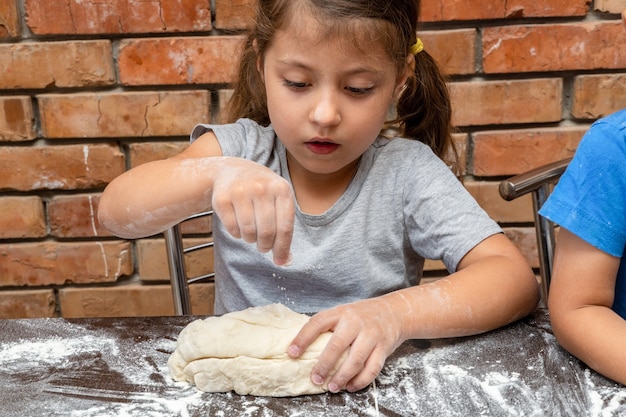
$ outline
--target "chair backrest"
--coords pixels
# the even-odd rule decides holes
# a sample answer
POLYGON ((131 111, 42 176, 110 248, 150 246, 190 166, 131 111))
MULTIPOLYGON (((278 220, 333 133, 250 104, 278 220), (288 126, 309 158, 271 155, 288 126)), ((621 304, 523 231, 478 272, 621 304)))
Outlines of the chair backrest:
POLYGON ((214 278, 214 273, 210 273, 193 277, 188 277, 185 258, 188 253, 196 251, 213 246, 213 240, 207 242, 184 248, 182 238, 181 225, 185 222, 198 218, 212 215, 213 211, 207 211, 193 215, 164 231, 165 242, 170 275, 170 279, 174 304, 175 315, 191 315, 191 303, 188 285, 191 283, 210 279, 214 278))
POLYGON ((541 280, 541 295, 546 306, 552 272, 554 249, 555 244, 554 225, 548 220, 538 214, 540 209, 548 198, 553 186, 564 172, 572 158, 568 158, 549 164, 545 165, 502 181, 499 186, 499 193, 505 200, 510 201, 528 193, 532 193, 533 209, 541 280))

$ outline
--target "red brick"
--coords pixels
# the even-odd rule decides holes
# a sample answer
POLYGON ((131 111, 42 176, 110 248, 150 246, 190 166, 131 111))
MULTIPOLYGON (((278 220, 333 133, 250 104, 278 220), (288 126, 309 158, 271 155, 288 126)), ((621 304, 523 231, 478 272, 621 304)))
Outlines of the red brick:
MULTIPOLYGON (((210 234, 212 230, 212 216, 205 216, 186 221, 181 224, 181 232, 185 239, 183 243, 185 246, 195 244, 190 237, 184 237, 189 235, 202 235, 203 237, 198 239, 198 243, 210 240, 210 234)), ((207 268, 206 264, 200 259, 196 261, 190 261, 192 264, 197 262, 201 270, 197 273, 208 273, 203 268, 207 268)), ((208 269, 212 270, 212 263, 208 264, 208 268, 208 269)), ((203 255, 198 255, 202 258, 203 255)), ((207 255, 212 257, 211 254, 207 255)))
POLYGON ((112 236, 109 232, 100 225, 97 218, 97 212, 100 194, 82 194, 80 195, 56 196, 47 204, 48 217, 52 236, 63 238, 76 238, 93 237, 112 236))
POLYGON ((474 146, 474 153, 473 174, 477 176, 492 176, 513 175, 521 173, 548 163, 572 156, 580 140, 586 131, 586 127, 572 127, 570 128, 555 128, 516 130, 505 130, 485 132, 478 132, 473 134, 474 146))
POLYGON ((257 0, 215 0, 215 27, 218 29, 229 29, 227 30, 244 29, 253 25, 255 15, 255 9, 257 4, 257 0))
POLYGON ((424 43, 426 51, 432 55, 441 67, 444 73, 448 75, 460 75, 473 74, 475 70, 477 34, 476 30, 472 29, 458 29, 460 30, 436 31, 423 32, 418 35, 424 43))
MULTIPOLYGON (((165 242, 161 239, 143 239, 137 241, 137 262, 139 275, 142 281, 154 281, 165 280, 169 281, 170 277, 165 246, 165 242)), ((214 272, 213 255, 213 247, 189 253, 185 256, 186 261, 187 271, 190 277, 194 277, 214 272)), ((210 241, 210 238, 184 238, 183 243, 184 247, 187 247, 210 241)))
POLYGON ((78 41, 0 44, 0 89, 38 89, 56 87, 88 87, 112 85, 115 81, 115 74, 113 64, 111 45, 109 41, 97 40, 95 41, 78 41))
POLYGON ((488 20, 508 18, 541 17, 580 16, 587 15, 589 0, 545 0, 541 1, 531 0, 498 0, 494 1, 472 0, 465 1, 451 0, 442 0, 440 1, 422 1, 420 19, 425 22, 440 21, 488 20))
POLYGON ((238 57, 237 51, 244 37, 239 36, 221 36, 215 37, 157 38, 124 40, 120 42, 118 63, 121 83, 125 85, 192 84, 217 84, 234 82, 238 57))
MULTIPOLYGON (((480 0, 473 0, 461 2, 457 0, 444 0, 442 1, 421 2, 420 20, 425 22, 462 20, 480 20, 529 17, 574 16, 583 16, 587 13, 589 0, 573 0, 565 2, 561 0, 547 0, 539 2, 528 0, 517 0, 511 1, 499 0, 486 3, 480 0)), ((252 7, 245 7, 249 4, 253 6, 257 2, 253 0, 216 0, 216 28, 225 29, 243 29, 254 17, 252 7)))
POLYGON ((131 168, 149 162, 168 158, 176 155, 183 151, 189 144, 189 140, 184 142, 150 142, 134 143, 129 145, 129 155, 131 168))
POLYGON ((562 116, 562 80, 557 78, 547 79, 513 80, 503 81, 486 81, 456 82, 450 83, 450 90, 453 106, 453 125, 458 126, 473 126, 495 124, 535 123, 560 121, 562 116))
MULTIPOLYGON (((458 174, 462 176, 466 174, 467 170, 468 159, 469 135, 465 134, 453 134, 452 138, 456 153, 458 174)), ((443 158, 450 167, 450 161, 454 161, 454 156, 451 154, 443 158)))
POLYGON ((77 242, 67 243, 49 242, 0 245, 0 286, 34 286, 97 283, 115 283, 120 276, 132 274, 133 269, 129 242, 113 241, 115 242, 77 242))
POLYGON ((622 11, 626 9, 626 2, 623 0, 595 0, 593 5, 595 10, 597 10, 605 12, 618 14, 622 12, 622 11))
POLYGON ((38 238, 46 236, 47 232, 42 199, 38 196, 18 197, 8 197, 0 197, 0 228, 0 239, 38 238))
POLYGON ((527 260, 531 267, 535 268, 539 267, 536 233, 534 227, 525 227, 517 228, 513 227, 504 229, 505 233, 518 248, 527 260))
POLYGON ((35 318, 46 318, 55 317, 55 310, 56 304, 54 290, 50 289, 42 290, 18 290, 0 291, 0 319, 35 318))
POLYGON ((626 107, 626 74, 610 74, 606 75, 583 75, 576 77, 573 85, 572 116, 579 119, 589 119, 594 120, 626 107))
POLYGON ((591 22, 587 23, 551 24, 542 25, 483 28, 483 68, 486 73, 510 73, 605 69, 626 68, 626 55, 623 51, 626 40, 626 32, 620 22, 591 22))
MULTIPOLYGON (((430 272, 428 273, 436 272, 440 272, 446 271, 447 274, 447 272, 445 266, 442 262, 438 260, 434 260, 426 259, 424 265, 424 272, 430 272)), ((426 283, 425 279, 424 281, 423 279, 422 283, 426 283)))
MULTIPOLYGON (((110 282, 64 286, 65 277, 74 278, 66 261, 70 256, 84 278, 104 269, 98 238, 109 234, 92 221, 102 186, 129 167, 174 155, 187 146, 189 131, 197 122, 210 122, 209 111, 223 108, 238 55, 234 47, 216 47, 247 26, 253 17, 255 0, 178 0, 171 2, 105 1, 7 0, 0 4, 0 123, 0 193, 8 190, 14 195, 0 197, 0 238, 5 246, 20 247, 18 263, 0 255, 0 278, 10 280, 32 278, 32 285, 55 285, 63 292, 63 312, 75 316, 172 314, 169 285, 168 271, 162 236, 122 243, 133 256, 138 269, 127 268, 129 277, 110 282), (77 245, 55 250, 62 254, 52 267, 44 248, 59 243, 77 245), (159 110, 160 99, 140 97, 164 93, 182 95, 159 110), (216 32, 210 32, 208 3, 214 4, 216 32), (4 265, 22 268, 22 272, 3 273, 4 265), (86 244, 92 257, 77 250, 86 244), (103 141, 118 142, 113 146, 96 145, 103 141), (18 202, 7 209, 7 198, 18 202), (88 164, 82 160, 88 146, 88 164), (55 104, 53 96, 66 100, 55 104), (211 104, 209 96, 220 100, 211 104)), ((442 25, 425 24, 419 33, 428 51, 453 79, 454 124, 465 129, 454 137, 460 148, 466 187, 488 214, 505 226, 505 232, 537 268, 532 206, 529 195, 509 203, 501 199, 497 189, 500 179, 562 155, 571 154, 577 141, 594 119, 626 105, 623 25, 619 16, 625 0, 516 0, 488 2, 446 0, 422 3, 424 22, 449 21, 442 25)), ((27 286, 21 291, 0 291, 0 316, 19 315, 20 308, 31 309, 30 316, 54 316, 54 290, 46 287, 33 303, 27 297, 42 289, 27 286), (5 300, 13 304, 5 314, 5 300)), ((210 232, 210 220, 183 226, 186 244, 210 232)), ((440 261, 427 260, 425 283, 448 275, 440 261)), ((203 308, 212 306, 213 284, 202 284, 211 290, 202 300, 203 308)), ((211 255, 200 256, 194 268, 210 263, 211 255)), ((100 243, 107 247, 121 243, 109 236, 100 243)), ((116 268, 121 248, 109 260, 110 268, 116 268)))
MULTIPOLYGON (((142 316, 169 316, 174 315, 173 299, 170 285, 143 285, 133 284, 116 287, 74 288, 64 288, 59 291, 59 300, 61 313, 64 318, 92 317, 119 317, 142 316)), ((193 315, 208 315, 213 314, 214 295, 214 284, 208 283, 199 283, 190 285, 190 295, 193 315)))
POLYGON ((124 163, 123 156, 117 147, 110 145, 84 145, 47 146, 43 147, 0 147, 0 189, 7 189, 24 191, 50 189, 77 190, 101 187, 105 185, 124 171, 124 163))
POLYGON ((10 97, 0 97, 0 141, 26 141, 34 139, 36 136, 34 126, 34 118, 31 100, 29 96, 14 96, 10 97))
POLYGON ((0 39, 7 38, 13 38, 19 36, 21 30, 18 12, 17 0, 5 0, 0 3, 0 39))
POLYGON ((165 32, 180 32, 207 31, 211 30, 210 0, 145 1, 112 0, 102 1, 69 1, 61 2, 54 0, 25 0, 26 18, 27 24, 32 32, 39 35, 65 34, 103 34, 165 32))
POLYGON ((225 122, 222 118, 222 113, 227 105, 227 104, 232 96, 233 90, 231 89, 221 89, 218 91, 219 109, 220 115, 217 120, 221 123, 225 122))
POLYGON ((171 136, 188 135, 195 124, 209 122, 210 95, 207 91, 189 91, 115 93, 95 94, 91 93, 69 94, 52 94, 38 96, 43 133, 46 138, 78 138, 171 136))
POLYGON ((511 201, 506 201, 500 196, 498 188, 500 181, 482 181, 466 180, 463 185, 484 210, 488 213, 490 217, 500 223, 529 223, 534 221, 532 201, 530 195, 523 196, 511 201))

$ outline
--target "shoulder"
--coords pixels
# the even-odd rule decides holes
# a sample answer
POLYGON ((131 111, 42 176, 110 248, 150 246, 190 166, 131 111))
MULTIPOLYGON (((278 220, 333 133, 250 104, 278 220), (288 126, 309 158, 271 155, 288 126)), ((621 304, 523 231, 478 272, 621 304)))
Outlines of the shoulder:
POLYGON ((263 126, 252 120, 243 118, 238 120, 234 123, 228 124, 199 124, 194 127, 191 134, 191 140, 192 142, 208 131, 212 131, 218 138, 218 140, 222 138, 241 138, 239 139, 256 138, 273 137, 274 133, 271 126, 263 126))
POLYGON ((613 127, 617 130, 622 132, 626 132, 626 108, 625 108, 606 116, 600 119, 593 124, 595 125, 608 125, 613 127))
POLYGON ((617 112, 598 120, 591 125, 581 140, 572 159, 555 190, 556 195, 562 192, 572 193, 576 191, 584 192, 592 187, 598 193, 611 188, 613 184, 619 184, 618 190, 626 184, 626 179, 622 174, 626 169, 626 108, 617 112))
POLYGON ((378 158, 383 158, 393 160, 395 164, 400 165, 404 164, 413 165, 417 162, 424 163, 443 164, 440 158, 435 155, 431 148, 418 140, 402 138, 402 137, 387 138, 379 137, 372 145, 374 152, 378 158))
POLYGON ((398 137, 390 139, 380 138, 376 140, 372 146, 375 150, 375 164, 380 169, 385 170, 385 175, 394 176, 397 182, 398 177, 402 177, 411 184, 411 187, 420 186, 426 184, 458 182, 452 170, 442 159, 437 156, 429 146, 417 140, 398 137))
POLYGON ((191 134, 191 143, 208 132, 212 132, 215 136, 224 156, 229 156, 242 157, 255 160, 264 160, 263 155, 273 152, 275 145, 275 134, 271 126, 263 126, 250 119, 240 119, 234 123, 220 125, 200 124, 195 127, 191 134))
MULTIPOLYGON (((588 175, 602 181, 609 180, 603 173, 609 173, 615 177, 617 172, 623 172, 626 167, 626 108, 599 120, 592 124, 581 140, 577 148, 572 161, 565 172, 564 177, 588 175)), ((620 177, 614 180, 623 180, 620 177)))
POLYGON ((547 201, 540 211, 541 215, 560 225, 597 248, 615 256, 620 255, 623 251, 623 242, 626 242, 626 216, 623 209, 626 205, 626 138, 626 111, 620 111, 597 121, 590 128, 581 141, 572 160, 547 201))
POLYGON ((610 149, 614 150, 606 157, 613 158, 626 155, 626 109, 624 109, 600 119, 593 123, 580 142, 577 152, 584 153, 605 152, 610 149))

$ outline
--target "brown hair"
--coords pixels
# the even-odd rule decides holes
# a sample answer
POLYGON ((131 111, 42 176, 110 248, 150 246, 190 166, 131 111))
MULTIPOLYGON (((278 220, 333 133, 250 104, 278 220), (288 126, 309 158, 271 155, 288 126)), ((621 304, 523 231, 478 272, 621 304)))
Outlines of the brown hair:
MULTIPOLYGON (((301 13, 313 13, 316 18, 327 27, 328 32, 334 34, 353 34, 355 29, 367 27, 369 32, 379 34, 379 39, 397 67, 399 76, 404 69, 411 46, 415 44, 420 0, 259 0, 256 21, 249 32, 244 44, 234 92, 225 110, 224 122, 232 122, 243 117, 251 119, 262 125, 270 125, 266 102, 265 89, 256 65, 258 56, 262 57, 272 41, 276 31, 287 26, 301 13)), ((396 118, 386 127, 394 127, 401 136, 418 140, 428 145, 440 158, 448 158, 454 149, 451 138, 451 105, 446 82, 435 61, 424 49, 415 55, 415 72, 409 78, 396 106, 396 118)))

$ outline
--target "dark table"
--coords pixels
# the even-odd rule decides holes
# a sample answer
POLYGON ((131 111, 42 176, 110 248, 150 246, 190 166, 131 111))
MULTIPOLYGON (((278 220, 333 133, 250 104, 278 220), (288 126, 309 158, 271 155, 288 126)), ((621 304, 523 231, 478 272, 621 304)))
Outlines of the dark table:
POLYGON ((324 394, 291 398, 275 398, 203 393, 185 383, 174 382, 168 375, 167 360, 175 347, 176 337, 186 324, 197 317, 110 318, 88 319, 34 319, 0 320, 0 416, 71 416, 75 417, 116 416, 302 416, 550 416, 611 416, 626 415, 626 388, 599 375, 561 349, 552 334, 546 312, 541 310, 530 317, 498 330, 478 336, 440 340, 417 340, 406 342, 388 360, 375 385, 357 393, 324 394))

